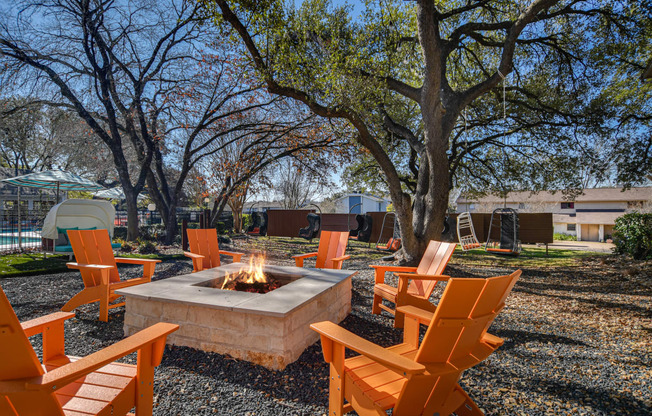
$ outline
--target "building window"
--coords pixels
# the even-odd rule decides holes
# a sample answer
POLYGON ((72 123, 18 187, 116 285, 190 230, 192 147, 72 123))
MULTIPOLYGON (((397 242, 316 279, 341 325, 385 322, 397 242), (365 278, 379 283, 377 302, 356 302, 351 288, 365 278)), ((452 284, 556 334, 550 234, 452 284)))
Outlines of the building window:
POLYGON ((518 208, 520 209, 524 209, 526 208, 526 204, 524 203, 519 203, 518 208))
POLYGON ((576 231, 576 224, 572 223, 574 224, 569 223, 568 225, 567 223, 567 231, 576 231))
POLYGON ((562 202, 561 205, 561 209, 574 209, 574 202, 562 202))

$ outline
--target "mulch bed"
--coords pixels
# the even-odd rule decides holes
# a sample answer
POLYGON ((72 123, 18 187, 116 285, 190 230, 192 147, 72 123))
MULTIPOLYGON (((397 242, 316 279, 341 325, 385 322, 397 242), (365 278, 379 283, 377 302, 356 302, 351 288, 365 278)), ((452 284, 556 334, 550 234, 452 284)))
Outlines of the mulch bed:
MULTIPOLYGON (((588 260, 568 269, 525 270, 507 302, 507 306, 492 325, 491 332, 506 339, 506 343, 484 362, 463 374, 461 383, 487 415, 652 415, 652 275, 649 262, 642 265, 611 257, 588 260)), ((156 371, 155 415, 326 415, 328 368, 322 358, 320 344, 316 343, 305 351, 299 360, 282 371, 273 371, 225 356, 182 347, 167 347, 162 364, 156 371)), ((0 283, 21 320, 31 319, 58 310, 71 296, 82 288, 81 277, 75 272, 38 276, 0 279, 0 283)), ((387 346, 400 342, 402 331, 392 328, 393 320, 386 315, 378 316, 370 313, 373 276, 367 264, 379 262, 380 255, 355 247, 352 260, 345 262, 345 268, 360 270, 353 280, 353 313, 342 322, 342 326, 380 345, 387 346)), ((111 309, 108 324, 98 321, 98 306, 94 304, 78 308, 76 317, 66 323, 67 354, 86 356, 121 339, 124 308, 111 309)), ((306 243, 293 248, 291 240, 279 251, 262 239, 234 240, 232 249, 248 252, 252 249, 268 251, 269 262, 292 265, 288 253, 307 251, 306 243)), ((508 273, 513 270, 488 267, 468 268, 458 264, 447 268, 446 273, 455 276, 488 276, 508 273)), ((191 272, 190 261, 166 261, 158 266, 154 280, 191 272)), ((131 266, 121 267, 121 276, 135 277, 140 271, 131 266)), ((33 345, 40 351, 40 337, 33 337, 33 345)), ((125 361, 134 362, 136 357, 131 356, 125 361)))

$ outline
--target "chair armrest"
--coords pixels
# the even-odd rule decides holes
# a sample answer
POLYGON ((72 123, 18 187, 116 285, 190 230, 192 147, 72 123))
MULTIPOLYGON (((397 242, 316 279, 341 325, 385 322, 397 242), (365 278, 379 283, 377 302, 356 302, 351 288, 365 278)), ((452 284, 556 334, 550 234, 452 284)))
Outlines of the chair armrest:
POLYGON ((386 272, 416 272, 417 267, 404 266, 380 265, 370 265, 370 267, 374 269, 375 277, 375 284, 383 284, 384 282, 386 272))
POLYGON ((184 255, 192 260, 193 266, 193 272, 198 272, 203 270, 203 260, 205 257, 204 255, 200 255, 195 253, 187 252, 184 251, 184 255))
POLYGON ((404 305, 396 308, 397 311, 403 313, 408 317, 414 318, 421 324, 429 325, 432 320, 434 313, 411 305, 404 305))
POLYGON ((115 258, 116 263, 135 264, 145 265, 148 264, 156 264, 161 262, 161 260, 151 259, 128 258, 115 258))
POLYGON ((415 274, 403 273, 399 273, 398 275, 399 279, 418 280, 427 280, 446 281, 450 279, 452 277, 445 275, 427 275, 415 274))
POLYGON ((41 376, 26 381, 25 389, 32 390, 39 390, 44 389, 50 391, 55 391, 76 380, 116 360, 152 344, 162 341, 162 347, 164 346, 167 335, 177 330, 179 326, 175 324, 165 323, 158 323, 97 352, 65 365, 57 368, 41 376))
POLYGON ((312 253, 309 253, 298 255, 291 256, 295 259, 303 259, 311 257, 317 256, 318 253, 316 252, 312 253))
POLYGON ((233 252, 220 250, 217 252, 221 255, 225 255, 230 256, 232 257, 234 262, 239 262, 244 254, 245 253, 233 252))
POLYGON ((138 264, 143 266, 143 276, 146 280, 151 281, 151 277, 153 276, 155 269, 156 264, 161 262, 161 260, 149 259, 125 258, 115 258, 116 263, 134 264, 138 264))
MULTIPOLYGON (((319 322, 311 324, 310 327, 322 336, 322 340, 325 338, 342 345, 367 357, 375 361, 391 370, 404 375, 421 373, 425 371, 425 366, 377 345, 356 335, 332 322, 328 321, 319 322)), ((324 343, 322 341, 322 347, 325 348, 324 343)))
POLYGON ((336 269, 341 269, 344 260, 350 259, 351 256, 350 255, 346 255, 344 256, 333 258, 331 260, 333 263, 333 268, 336 269))
POLYGON ((75 316, 75 313, 67 312, 57 312, 37 318, 27 321, 21 323, 21 326, 26 336, 29 337, 41 333, 45 330, 48 325, 56 323, 61 321, 62 322, 75 316))
POLYGON ((377 270, 379 269, 383 269, 384 271, 397 272, 416 272, 417 268, 416 266, 403 266, 383 265, 370 265, 368 266, 377 270))
POLYGON ((68 262, 70 263, 66 263, 66 266, 71 269, 75 269, 79 270, 83 269, 90 270, 98 270, 113 269, 114 267, 115 266, 106 265, 84 264, 77 263, 73 262, 68 262))
POLYGON ((319 253, 316 252, 312 253, 308 253, 299 255, 291 256, 295 259, 296 267, 303 267, 303 261, 305 258, 314 257, 318 255, 318 254, 319 253))

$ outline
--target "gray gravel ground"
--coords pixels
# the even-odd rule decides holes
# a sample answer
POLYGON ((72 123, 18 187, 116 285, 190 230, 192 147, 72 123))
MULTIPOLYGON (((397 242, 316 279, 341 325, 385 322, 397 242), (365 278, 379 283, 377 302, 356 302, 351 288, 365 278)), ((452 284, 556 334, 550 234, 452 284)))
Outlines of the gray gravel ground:
MULTIPOLYGON (((506 344, 483 363, 467 371, 460 382, 488 415, 652 415, 652 320, 650 286, 640 285, 640 279, 652 282, 650 274, 633 279, 598 261, 567 269, 526 270, 507 303, 507 307, 495 321, 491 332, 506 339, 506 344)), ((317 343, 305 351, 299 360, 282 371, 273 371, 225 356, 182 347, 167 347, 162 364, 156 371, 155 415, 325 415, 327 411, 327 366, 321 357, 321 346, 317 343)), ((72 272, 38 276, 0 279, 1 284, 21 321, 56 311, 83 286, 79 274, 72 272)), ((345 267, 361 271, 353 278, 353 313, 341 324, 346 328, 380 345, 387 346, 400 342, 401 332, 392 328, 392 320, 387 316, 377 316, 370 313, 373 276, 367 265, 371 262, 360 255, 345 263, 345 267)), ((84 356, 121 339, 124 308, 111 309, 109 323, 99 322, 97 304, 80 307, 66 325, 67 354, 84 356)), ((188 261, 169 261, 158 265, 155 280, 191 272, 191 266, 188 261)), ((469 268, 458 265, 449 267, 446 273, 455 276, 488 276, 507 273, 512 270, 489 268, 469 268)), ((137 267, 120 266, 122 277, 134 277, 140 272, 137 267)), ((285 253, 270 260, 278 264, 290 264, 285 253)), ((42 340, 37 336, 31 339, 38 352, 42 340)), ((134 355, 125 360, 134 363, 134 355)))

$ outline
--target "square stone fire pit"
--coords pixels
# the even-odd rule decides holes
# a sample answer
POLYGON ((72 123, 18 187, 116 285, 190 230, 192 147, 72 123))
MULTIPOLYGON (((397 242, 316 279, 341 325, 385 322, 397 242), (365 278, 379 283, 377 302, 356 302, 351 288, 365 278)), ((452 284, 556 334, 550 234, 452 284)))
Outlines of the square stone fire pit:
POLYGON ((180 329, 167 337, 168 344, 191 347, 227 355, 265 366, 270 369, 282 369, 297 359, 306 348, 318 340, 318 334, 309 328, 310 323, 326 320, 340 323, 351 311, 351 277, 357 272, 348 270, 313 269, 284 266, 265 265, 262 270, 282 282, 283 286, 263 294, 218 289, 226 273, 238 271, 244 264, 233 263, 216 268, 122 289, 115 292, 126 297, 126 310, 124 322, 124 331, 127 336, 158 322, 169 322, 179 324, 180 329))

